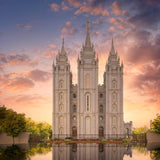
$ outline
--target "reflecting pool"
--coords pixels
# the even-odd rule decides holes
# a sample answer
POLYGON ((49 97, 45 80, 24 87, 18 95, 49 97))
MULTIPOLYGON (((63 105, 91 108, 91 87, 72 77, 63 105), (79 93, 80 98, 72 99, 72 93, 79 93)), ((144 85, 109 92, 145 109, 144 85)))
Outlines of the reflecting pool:
POLYGON ((0 148, 0 160, 160 160, 160 148, 155 149, 151 147, 152 150, 148 150, 147 148, 144 144, 134 145, 130 145, 108 144, 74 144, 70 145, 66 144, 53 144, 55 145, 47 144, 33 144, 31 145, 19 145, 9 146, 1 145, 0 148))

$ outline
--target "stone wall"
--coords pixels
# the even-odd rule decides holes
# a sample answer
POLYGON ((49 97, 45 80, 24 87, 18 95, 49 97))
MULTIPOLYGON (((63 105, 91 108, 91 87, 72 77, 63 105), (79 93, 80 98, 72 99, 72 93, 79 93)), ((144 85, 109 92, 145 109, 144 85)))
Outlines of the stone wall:
POLYGON ((147 134, 147 143, 160 143, 160 134, 156 133, 152 131, 148 131, 147 134))
MULTIPOLYGON (((15 144, 27 144, 29 140, 29 135, 31 134, 27 132, 23 132, 19 134, 17 138, 16 136, 14 139, 15 144)), ((12 144, 13 143, 13 139, 12 136, 7 136, 6 133, 0 133, 0 144, 12 144)))

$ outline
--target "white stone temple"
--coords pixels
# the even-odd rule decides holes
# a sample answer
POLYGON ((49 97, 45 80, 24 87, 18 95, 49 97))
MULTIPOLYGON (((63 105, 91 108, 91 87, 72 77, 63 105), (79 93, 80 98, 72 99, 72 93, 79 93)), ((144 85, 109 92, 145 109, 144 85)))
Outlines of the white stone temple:
POLYGON ((108 60, 106 60, 106 63, 104 75, 104 83, 101 85, 98 84, 98 58, 94 55, 96 55, 94 47, 90 39, 89 26, 89 22, 87 22, 87 31, 86 36, 85 43, 82 47, 80 54, 80 59, 79 56, 77 60, 78 68, 78 84, 74 85, 72 83, 72 74, 70 70, 70 66, 67 54, 65 50, 64 43, 64 38, 63 40, 62 47, 56 58, 56 64, 53 63, 53 127, 52 138, 58 138, 73 137, 81 139, 82 138, 98 138, 102 137, 107 138, 118 138, 127 136, 131 134, 132 126, 132 122, 124 123, 123 106, 123 63, 120 63, 117 53, 114 48, 113 40, 112 39, 111 49, 109 53, 108 60))

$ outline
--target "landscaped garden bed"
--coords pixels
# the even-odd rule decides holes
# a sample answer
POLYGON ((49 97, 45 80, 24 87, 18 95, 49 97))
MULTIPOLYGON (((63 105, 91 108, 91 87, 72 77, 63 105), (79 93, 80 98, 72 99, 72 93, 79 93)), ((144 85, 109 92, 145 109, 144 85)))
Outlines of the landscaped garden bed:
POLYGON ((73 144, 78 143, 78 144, 93 143, 97 143, 101 144, 114 143, 123 144, 127 144, 131 143, 131 140, 129 139, 120 139, 116 140, 112 139, 114 140, 108 139, 110 140, 104 139, 53 139, 55 140, 51 140, 50 143, 59 144, 64 143, 69 144, 73 144))

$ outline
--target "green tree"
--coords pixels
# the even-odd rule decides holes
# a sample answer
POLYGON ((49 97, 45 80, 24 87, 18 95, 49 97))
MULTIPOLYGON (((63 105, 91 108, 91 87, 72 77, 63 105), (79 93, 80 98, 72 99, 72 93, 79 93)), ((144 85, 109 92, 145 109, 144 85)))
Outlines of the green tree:
POLYGON ((143 134, 147 133, 147 132, 149 129, 146 125, 145 126, 137 128, 133 128, 133 134, 143 134))
POLYGON ((155 132, 160 134, 160 114, 155 115, 157 116, 151 123, 151 130, 155 132))
POLYGON ((18 133, 25 131, 26 127, 26 123, 25 116, 24 114, 17 114, 17 113, 12 111, 8 111, 8 113, 6 113, 4 120, 3 118, 3 123, 1 123, 1 130, 5 132, 8 136, 12 136, 13 138, 13 145, 14 143, 14 137, 16 137, 20 134, 18 133))

